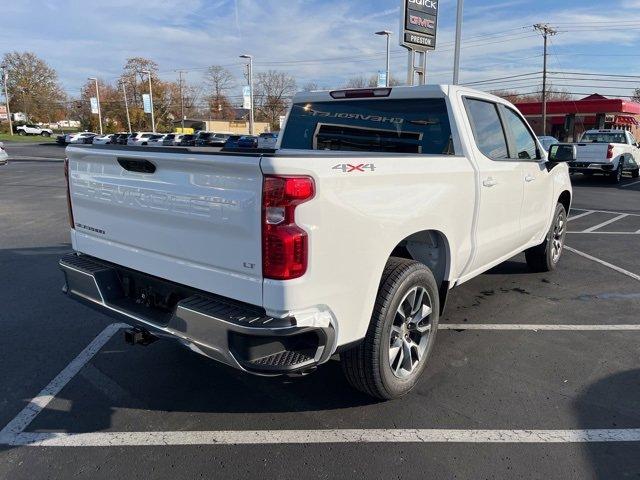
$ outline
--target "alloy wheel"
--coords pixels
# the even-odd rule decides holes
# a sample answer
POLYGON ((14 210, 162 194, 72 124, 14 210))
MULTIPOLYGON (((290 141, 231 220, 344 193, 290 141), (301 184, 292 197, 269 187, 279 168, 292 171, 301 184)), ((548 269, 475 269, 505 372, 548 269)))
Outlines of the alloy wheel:
POLYGON ((566 228, 566 217, 563 211, 558 215, 553 229, 552 240, 552 260, 554 264, 557 264, 561 256, 564 244, 566 228))
POLYGON ((423 287, 418 286, 413 288, 404 296, 397 309, 391 329, 389 344, 389 364, 394 375, 399 378, 407 378, 415 371, 424 357, 433 336, 431 318, 433 312, 431 299, 427 290, 423 287))

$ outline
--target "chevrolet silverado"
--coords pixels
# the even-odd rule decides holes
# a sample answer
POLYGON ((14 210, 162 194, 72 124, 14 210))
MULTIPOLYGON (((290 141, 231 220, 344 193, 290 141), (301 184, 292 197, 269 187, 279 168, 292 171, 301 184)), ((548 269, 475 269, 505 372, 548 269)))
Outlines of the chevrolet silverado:
POLYGON ((348 381, 357 389, 382 399, 396 398, 409 392, 427 366, 449 291, 523 251, 532 272, 555 270, 562 254, 572 194, 567 163, 575 159, 575 146, 555 144, 547 154, 520 113, 505 100, 466 88, 450 86, 421 86, 300 93, 294 99, 276 150, 235 150, 106 146, 68 146, 66 170, 71 239, 74 252, 61 259, 66 294, 134 326, 124 334, 130 343, 148 344, 160 337, 170 338, 201 354, 241 370, 258 375, 308 374, 338 353, 348 381))

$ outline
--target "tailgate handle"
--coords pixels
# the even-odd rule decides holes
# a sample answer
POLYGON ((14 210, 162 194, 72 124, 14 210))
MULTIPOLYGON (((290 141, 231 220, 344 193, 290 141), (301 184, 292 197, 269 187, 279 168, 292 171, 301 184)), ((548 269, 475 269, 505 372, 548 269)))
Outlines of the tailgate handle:
POLYGON ((153 174, 156 170, 156 166, 148 160, 131 158, 118 157, 118 162, 122 168, 128 171, 140 173, 144 173, 153 174))

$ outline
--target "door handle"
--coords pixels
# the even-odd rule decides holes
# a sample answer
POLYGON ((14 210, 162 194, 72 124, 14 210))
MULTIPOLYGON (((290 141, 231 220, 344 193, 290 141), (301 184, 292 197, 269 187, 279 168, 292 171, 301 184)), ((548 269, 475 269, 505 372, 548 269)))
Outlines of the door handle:
POLYGON ((483 186, 490 188, 495 186, 499 183, 492 177, 490 177, 483 181, 483 186))
POLYGON ((532 175, 528 175, 525 177, 525 181, 528 183, 532 182, 536 180, 536 177, 532 175))
POLYGON ((118 157, 117 161, 123 169, 131 172, 153 174, 156 170, 156 166, 148 160, 134 158, 130 158, 118 157))

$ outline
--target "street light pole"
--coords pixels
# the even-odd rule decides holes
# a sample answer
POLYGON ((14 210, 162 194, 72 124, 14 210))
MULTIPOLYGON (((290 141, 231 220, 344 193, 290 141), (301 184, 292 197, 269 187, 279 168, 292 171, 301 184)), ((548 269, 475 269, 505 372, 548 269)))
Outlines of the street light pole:
POLYGON ((8 116, 10 135, 12 136, 14 135, 10 109, 9 104, 8 85, 8 77, 7 66, 3 64, 0 68, 2 68, 3 74, 2 78, 3 78, 4 89, 6 106, 7 118, 8 116))
POLYGON ((455 85, 459 84, 459 77, 461 49, 462 23, 463 25, 463 10, 464 0, 458 0, 457 7, 456 31, 455 44, 454 65, 453 80, 453 84, 455 85))
POLYGON ((386 30, 382 31, 376 32, 376 35, 382 36, 386 36, 386 87, 390 87, 390 38, 393 32, 386 30))
POLYGON ((132 132, 131 123, 128 104, 127 94, 125 85, 124 81, 121 81, 121 84, 123 92, 125 106, 129 133, 131 134, 132 132))
POLYGON ((144 73, 148 75, 149 92, 151 107, 151 112, 152 132, 156 133, 155 121, 154 112, 154 104, 153 100, 152 83, 152 75, 150 70, 142 71, 142 73, 144 73))
POLYGON ((184 99, 183 92, 183 72, 181 69, 179 72, 180 100, 181 100, 181 123, 182 133, 184 133, 185 125, 184 99))
POLYGON ((250 125, 249 129, 250 131, 250 135, 254 135, 254 96, 253 73, 253 55, 244 54, 239 57, 241 58, 249 60, 248 65, 248 79, 250 90, 250 125))
POLYGON ((93 80, 95 82, 96 96, 97 104, 98 108, 99 124, 100 135, 103 135, 103 129, 101 111, 101 106, 100 101, 99 90, 98 79, 95 77, 89 77, 89 80, 93 80))

